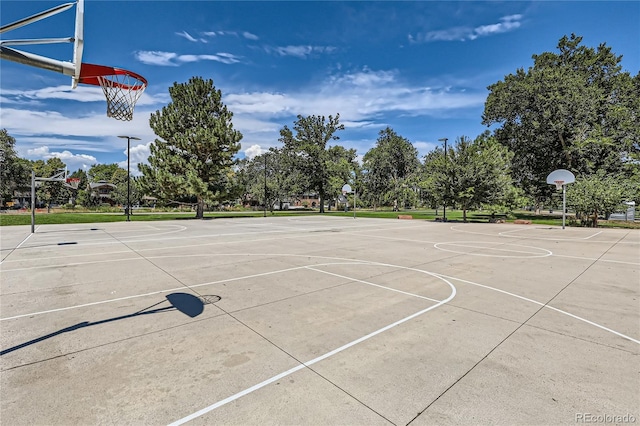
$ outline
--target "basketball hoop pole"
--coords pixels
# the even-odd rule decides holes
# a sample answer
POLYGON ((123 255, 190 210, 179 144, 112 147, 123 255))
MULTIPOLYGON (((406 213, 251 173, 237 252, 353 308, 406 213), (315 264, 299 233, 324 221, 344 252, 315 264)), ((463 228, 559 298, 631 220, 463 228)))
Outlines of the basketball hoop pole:
POLYGON ((33 234, 35 231, 35 170, 32 169, 31 178, 31 233, 33 234))
POLYGON ((447 144, 448 138, 440 138, 442 139, 438 139, 438 141, 443 141, 444 143, 444 151, 445 165, 446 187, 444 196, 443 201, 443 222, 447 222, 446 216, 447 194, 449 188, 448 184, 449 184, 448 178, 449 180, 448 171, 447 144))
POLYGON ((563 195, 562 227, 562 229, 565 229, 566 213, 566 185, 575 182, 575 175, 568 170, 562 169, 557 169, 550 173, 547 177, 547 183, 555 185, 557 190, 562 189, 563 195))
POLYGON ((357 202, 356 183, 356 172, 354 168, 354 183, 353 192, 354 196, 353 213, 353 217, 355 220, 356 216, 356 208, 357 202))
POLYGON ((128 174, 127 179, 127 200, 126 215, 127 217, 126 221, 129 222, 130 220, 130 212, 131 208, 130 199, 130 140, 142 140, 136 137, 130 136, 117 136, 120 138, 127 139, 127 170, 128 174))
POLYGON ((566 185, 564 184, 562 185, 563 195, 563 202, 562 221, 562 229, 565 229, 565 224, 566 204, 566 185))

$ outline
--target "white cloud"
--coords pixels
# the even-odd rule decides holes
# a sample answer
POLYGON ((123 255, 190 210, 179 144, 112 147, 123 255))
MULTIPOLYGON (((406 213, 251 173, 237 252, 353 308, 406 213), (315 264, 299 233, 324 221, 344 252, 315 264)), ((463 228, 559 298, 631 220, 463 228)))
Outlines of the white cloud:
POLYGON ((105 101, 105 96, 102 90, 99 86, 89 86, 83 85, 78 87, 74 90, 69 86, 56 86, 48 87, 32 90, 25 90, 3 89, 3 95, 12 101, 8 103, 21 103, 27 101, 37 101, 49 99, 70 100, 82 102, 88 102, 105 101))
POLYGON ((178 66, 171 61, 176 58, 177 54, 172 52, 150 51, 139 51, 134 53, 137 60, 143 63, 151 65, 166 66, 178 66))
MULTIPOLYGON (((106 102, 105 96, 101 88, 97 86, 93 86, 79 85, 75 90, 67 86, 59 86, 47 87, 31 90, 15 90, 11 89, 3 90, 3 98, 2 103, 24 106, 29 105, 44 105, 41 101, 50 100, 68 100, 80 102, 106 102)), ((155 104, 166 101, 168 95, 163 94, 155 96, 148 93, 144 92, 138 101, 136 105, 144 105, 155 104)))
POLYGON ((253 145, 252 145, 248 148, 244 150, 245 156, 246 158, 251 159, 252 159, 261 154, 267 151, 268 150, 263 150, 260 145, 255 144, 253 145))
POLYGON ((224 53, 195 55, 187 54, 179 55, 173 52, 143 51, 139 51, 135 53, 136 60, 149 65, 166 66, 178 66, 184 63, 187 63, 203 61, 215 61, 226 64, 231 64, 240 62, 240 57, 237 56, 230 53, 224 53))
POLYGON ((322 46, 300 45, 290 45, 288 46, 279 46, 275 47, 265 46, 264 50, 269 53, 275 53, 281 56, 292 56, 304 59, 313 54, 330 53, 334 52, 336 47, 328 46, 322 46))
MULTIPOLYGON (((333 75, 313 86, 309 86, 297 91, 285 92, 256 91, 250 92, 231 92, 223 96, 223 101, 234 114, 233 120, 234 128, 243 133, 243 149, 247 156, 256 150, 251 146, 258 146, 264 149, 278 145, 279 131, 285 124, 291 127, 296 115, 334 115, 340 112, 340 122, 349 130, 376 131, 394 123, 389 121, 388 115, 431 116, 445 116, 454 112, 459 115, 460 109, 481 107, 485 101, 486 93, 452 88, 436 82, 426 85, 414 85, 405 83, 397 71, 382 70, 376 71, 366 68, 361 71, 333 75)), ((355 148, 364 153, 375 144, 375 140, 350 140, 340 139, 341 144, 355 148)), ((457 82, 456 87, 465 83, 457 82)))
POLYGON ((34 160, 38 160, 41 159, 46 161, 51 158, 59 158, 66 164, 69 171, 74 171, 80 168, 85 168, 94 164, 98 163, 96 157, 85 154, 74 154, 67 150, 61 151, 62 152, 50 151, 49 146, 41 146, 36 148, 27 150, 27 158, 34 160))
POLYGON ((177 35, 186 39, 192 42, 197 42, 198 40, 185 31, 181 31, 183 32, 176 32, 177 35))
POLYGON ((23 109, 5 108, 0 109, 0 120, 11 135, 17 138, 22 135, 36 136, 38 135, 46 137, 50 135, 81 137, 109 137, 124 134, 136 135, 141 138, 146 137, 153 140, 153 134, 148 124, 150 112, 139 110, 134 111, 133 121, 117 121, 106 116, 106 107, 99 113, 94 112, 83 116, 68 116, 56 111, 35 111, 23 109), (39 123, 35 127, 33 123, 39 123))
MULTIPOLYGON (((148 158, 150 154, 150 147, 153 142, 149 142, 145 144, 140 144, 130 146, 130 156, 131 156, 129 168, 132 176, 141 176, 142 174, 138 168, 138 164, 148 164, 148 158)), ((118 166, 126 170, 128 166, 128 163, 126 158, 127 154, 127 149, 125 148, 122 152, 125 157, 123 161, 118 162, 118 166)))
POLYGON ((413 43, 423 43, 437 41, 459 41, 474 40, 478 38, 512 31, 520 27, 523 15, 518 14, 501 17, 498 23, 491 24, 474 27, 454 27, 442 30, 431 31, 408 36, 409 41, 413 43))
POLYGON ((511 16, 506 16, 500 19, 500 23, 493 24, 480 26, 475 28, 472 35, 468 37, 473 40, 479 37, 488 35, 508 32, 518 28, 521 26, 522 15, 509 15, 511 16))
MULTIPOLYGON (((279 130, 285 125, 291 127, 296 115, 334 115, 340 112, 340 120, 348 129, 360 135, 373 134, 388 125, 394 126, 394 116, 444 116, 483 106, 486 95, 483 90, 463 90, 469 84, 461 80, 454 83, 431 81, 426 84, 409 84, 397 70, 374 70, 365 68, 348 72, 339 71, 316 83, 288 91, 257 90, 253 91, 234 90, 231 86, 226 89, 222 100, 234 114, 233 126, 243 134, 242 149, 246 156, 256 155, 272 146, 279 146, 279 130)), ((126 142, 116 137, 121 134, 141 137, 141 144, 132 146, 132 168, 137 174, 137 163, 146 162, 151 144, 155 136, 149 126, 149 116, 170 100, 167 94, 155 95, 145 92, 141 98, 130 122, 116 121, 106 116, 106 105, 82 103, 81 113, 69 114, 72 103, 56 111, 32 108, 23 92, 6 94, 3 90, 3 98, 20 99, 23 103, 3 104, 0 110, 0 120, 17 142, 16 147, 23 157, 29 149, 32 155, 49 155, 53 152, 63 154, 66 150, 77 164, 91 164, 93 158, 103 158, 108 153, 119 162, 126 162, 126 155, 121 154, 126 148, 126 142), (48 150, 37 151, 44 146, 48 150)), ((348 139, 341 134, 340 144, 355 147, 361 155, 374 145, 375 140, 348 139)), ((58 98, 60 92, 67 89, 52 87, 26 93, 34 99, 58 98)), ((80 98, 86 100, 90 98, 85 92, 80 98)))
POLYGON ((250 40, 257 40, 260 38, 256 35, 246 31, 242 33, 243 37, 250 40))
POLYGON ((236 36, 239 34, 238 33, 234 31, 219 30, 217 31, 211 31, 203 32, 202 34, 209 37, 222 36, 228 36, 226 35, 232 36, 236 36))
POLYGON ((357 127, 371 126, 382 113, 396 112, 414 115, 434 115, 443 111, 482 105, 485 99, 485 93, 471 93, 452 90, 446 87, 412 86, 398 81, 397 71, 374 71, 366 69, 362 71, 333 76, 313 87, 308 87, 299 92, 283 93, 259 92, 232 93, 224 97, 224 101, 235 114, 249 114, 254 117, 273 118, 288 116, 318 114, 326 115, 340 113, 342 122, 353 122, 357 127))

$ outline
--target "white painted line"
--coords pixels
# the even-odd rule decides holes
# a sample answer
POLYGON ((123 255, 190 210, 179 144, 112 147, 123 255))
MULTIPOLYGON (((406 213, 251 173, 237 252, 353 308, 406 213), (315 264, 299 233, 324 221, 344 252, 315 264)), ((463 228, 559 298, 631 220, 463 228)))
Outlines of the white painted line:
POLYGON ((598 234, 594 234, 588 237, 574 238, 553 238, 515 235, 501 235, 509 231, 501 233, 494 233, 478 232, 460 229, 456 226, 452 226, 451 229, 457 232, 495 237, 514 238, 524 238, 533 240, 552 241, 586 242, 598 244, 623 244, 638 245, 640 242, 634 241, 621 241, 617 240, 609 241, 591 241, 588 239, 598 234))
MULTIPOLYGON (((284 273, 308 268, 308 265, 295 267, 255 274, 208 282, 186 286, 183 286, 146 293, 133 295, 82 304, 48 310, 17 315, 4 318, 0 318, 0 322, 21 318, 34 316, 92 306, 110 303, 125 300, 182 290, 189 288, 195 288, 255 278, 270 275, 284 273)), ((348 259, 332 258, 331 259, 347 260, 347 262, 324 263, 313 266, 345 265, 372 265, 372 262, 358 261, 352 261, 348 259)), ((190 255, 194 257, 199 256, 218 256, 220 255, 201 254, 199 255, 190 255)), ((155 258, 174 258, 180 256, 160 256, 155 258)), ((248 256, 237 254, 224 254, 227 256, 248 256)), ((310 257, 301 255, 275 255, 276 256, 295 256, 310 257)), ((267 255, 262 254, 254 256, 270 257, 274 255, 267 255)), ((392 265, 383 265, 388 266, 399 267, 392 265)), ((440 302, 436 300, 428 299, 437 302, 440 302)), ((319 270, 319 272, 328 272, 319 270)), ((417 295, 415 297, 423 297, 417 295)))
POLYGON ((505 234, 518 232, 525 231, 529 231, 532 229, 530 228, 518 228, 512 230, 499 232, 498 235, 502 235, 501 236, 505 234))
MULTIPOLYGON (((20 248, 33 234, 31 232, 27 237, 22 240, 15 248, 10 251, 7 255, 8 256, 15 250, 20 248)), ((2 259, 1 261, 0 259, 0 264, 4 263, 4 259, 2 259)))
POLYGON ((594 261, 601 262, 605 262, 623 264, 636 266, 640 266, 640 262, 630 262, 624 261, 612 260, 597 258, 593 258, 583 257, 564 255, 555 254, 552 256, 574 259, 585 260, 590 262, 594 261))
MULTIPOLYGON (((374 235, 366 234, 362 233, 362 231, 348 231, 343 233, 354 235, 371 238, 386 239, 384 240, 402 241, 411 242, 423 244, 433 244, 436 242, 434 241, 421 240, 401 238, 391 237, 386 237, 378 235, 374 235)), ((408 228, 403 228, 404 230, 408 228)))
POLYGON ((306 266, 300 266, 276 271, 272 271, 263 273, 250 275, 222 280, 209 282, 187 286, 182 286, 174 288, 162 290, 146 293, 105 300, 83 304, 60 308, 37 312, 12 316, 13 317, 0 318, 0 321, 5 321, 20 318, 39 315, 91 306, 109 303, 136 298, 182 290, 189 288, 195 288, 229 282, 275 274, 286 272, 294 270, 304 269, 306 266))
MULTIPOLYGON (((524 231, 530 231, 542 229, 549 230, 549 229, 554 230, 561 230, 554 226, 551 228, 542 228, 538 227, 532 228, 521 228, 513 230, 500 232, 498 235, 502 236, 511 237, 511 235, 505 235, 505 234, 524 231)), ((603 232, 600 231, 587 237, 579 237, 567 238, 564 240, 586 240, 591 238, 603 232)), ((529 237, 525 236, 524 238, 537 238, 535 237, 529 237)), ((516 238, 522 238, 520 235, 516 238)), ((580 229, 574 229, 577 231, 580 229)))
POLYGON ((614 334, 618 336, 631 341, 640 345, 640 340, 636 339, 586 319, 570 313, 534 300, 512 293, 500 289, 477 283, 462 279, 441 274, 436 274, 437 276, 462 282, 468 284, 480 287, 501 293, 547 308, 571 317, 579 320, 614 334))
POLYGON ((350 342, 320 356, 270 378, 202 409, 194 413, 173 422, 168 426, 178 426, 193 420, 226 404, 249 394, 304 368, 309 367, 317 363, 365 341, 379 334, 419 316, 444 304, 452 300, 456 294, 456 288, 446 279, 435 274, 417 269, 385 264, 385 266, 393 266, 401 268, 420 272, 440 278, 448 284, 452 290, 448 298, 395 322, 350 342))
POLYGON ((583 238, 585 239, 591 239, 593 237, 598 235, 602 233, 604 231, 600 231, 588 237, 583 238))
POLYGON ((21 247, 24 243, 34 235, 33 233, 30 233, 21 243, 16 246, 16 249, 21 247))
MULTIPOLYGON (((161 247, 142 248, 134 250, 137 252, 160 251, 165 250, 176 250, 193 247, 199 247, 217 245, 242 244, 254 242, 269 241, 273 241, 273 238, 257 238, 255 239, 245 239, 230 241, 218 241, 209 243, 205 243, 182 245, 167 246, 161 247)), ((40 263, 42 260, 61 259, 68 259, 74 257, 87 257, 96 256, 103 257, 107 255, 127 253, 132 253, 131 249, 123 250, 105 252, 58 256, 42 257, 35 259, 19 259, 6 261, 6 263, 15 262, 26 262, 30 260, 40 263)), ((278 239, 289 239, 308 238, 308 235, 301 234, 301 235, 283 236, 278 239)), ((27 268, 6 270, 6 272, 11 271, 25 270, 33 268, 45 267, 47 266, 36 266, 27 268)), ((99 245, 107 245, 104 243, 93 243, 83 243, 82 246, 99 245)), ((111 239, 108 244, 118 244, 120 243, 111 239)), ((49 267, 59 267, 63 265, 49 265, 49 267)), ((62 264, 66 266, 68 264, 62 264)))
POLYGON ((306 268, 314 271, 329 275, 334 276, 352 281, 357 282, 395 292, 410 296, 427 300, 438 303, 441 301, 433 299, 423 296, 403 291, 389 287, 376 284, 366 281, 330 272, 318 269, 313 267, 307 266, 306 268))
POLYGON ((169 426, 176 426, 184 424, 220 407, 228 403, 240 398, 287 376, 302 369, 306 368, 306 364, 300 364, 291 369, 270 378, 251 387, 246 389, 220 401, 183 418, 171 423, 169 426))
POLYGON ((473 256, 507 258, 539 258, 551 256, 553 253, 546 249, 535 247, 516 244, 506 244, 498 242, 443 242, 434 244, 434 248, 443 251, 473 256), (443 245, 457 246, 492 251, 503 251, 509 253, 525 253, 528 255, 505 255, 491 254, 463 251, 448 249, 441 246, 443 245), (533 251, 508 250, 497 247, 504 246, 523 247, 532 249, 538 252, 537 254, 533 251), (495 247, 479 246, 473 244, 490 244, 495 247))
POLYGON ((93 264, 110 263, 117 262, 140 261, 144 261, 145 258, 137 256, 134 258, 127 258, 111 259, 83 262, 67 263, 55 265, 32 266, 30 267, 10 269, 3 269, 2 273, 5 273, 17 271, 34 270, 52 268, 58 268, 63 267, 89 265, 93 264))

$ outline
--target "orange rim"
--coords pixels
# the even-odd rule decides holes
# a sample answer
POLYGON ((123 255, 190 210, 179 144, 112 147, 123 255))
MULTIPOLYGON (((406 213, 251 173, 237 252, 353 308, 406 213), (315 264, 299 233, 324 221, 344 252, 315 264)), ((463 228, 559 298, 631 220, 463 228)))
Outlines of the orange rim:
POLYGON ((99 77, 105 77, 119 75, 125 75, 138 80, 137 84, 128 84, 114 81, 112 84, 117 87, 128 90, 138 90, 146 88, 147 84, 147 80, 137 73, 119 68, 85 63, 82 63, 80 72, 79 83, 92 85, 101 86, 99 77))

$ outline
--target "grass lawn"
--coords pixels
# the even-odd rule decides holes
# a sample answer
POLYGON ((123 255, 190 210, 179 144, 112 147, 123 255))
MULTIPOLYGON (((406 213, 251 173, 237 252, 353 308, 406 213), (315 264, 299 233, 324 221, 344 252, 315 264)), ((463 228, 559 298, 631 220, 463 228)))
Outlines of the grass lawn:
MULTIPOLYGON (((46 224, 98 223, 103 222, 121 222, 126 221, 126 217, 123 213, 69 212, 60 212, 44 213, 36 212, 36 225, 46 224)), ((356 217, 396 219, 400 215, 411 215, 413 219, 424 220, 435 220, 442 217, 442 210, 439 210, 437 216, 435 210, 410 210, 395 212, 388 210, 356 210, 356 217)), ((140 211, 130 215, 130 221, 195 220, 195 212, 148 212, 140 211)), ((510 222, 516 219, 530 220, 533 224, 562 226, 562 214, 550 214, 544 213, 539 215, 529 212, 515 212, 510 217, 499 215, 495 217, 510 222)), ((25 225, 31 225, 31 216, 30 212, 23 213, 7 212, 0 214, 0 226, 25 225)), ((264 215, 263 211, 241 211, 237 212, 205 212, 205 220, 220 218, 251 217, 260 217, 264 215)), ((318 215, 318 211, 301 211, 289 210, 281 211, 267 212, 267 216, 285 216, 318 215)), ((640 229, 640 223, 614 222, 600 221, 598 226, 640 229)), ((467 212, 467 221, 488 223, 490 216, 484 212, 467 212)), ((462 222, 462 211, 454 210, 447 210, 447 222, 462 222)), ((332 210, 326 211, 325 215, 353 217, 353 211, 348 212, 332 210)), ((567 227, 570 220, 567 218, 567 227)))

